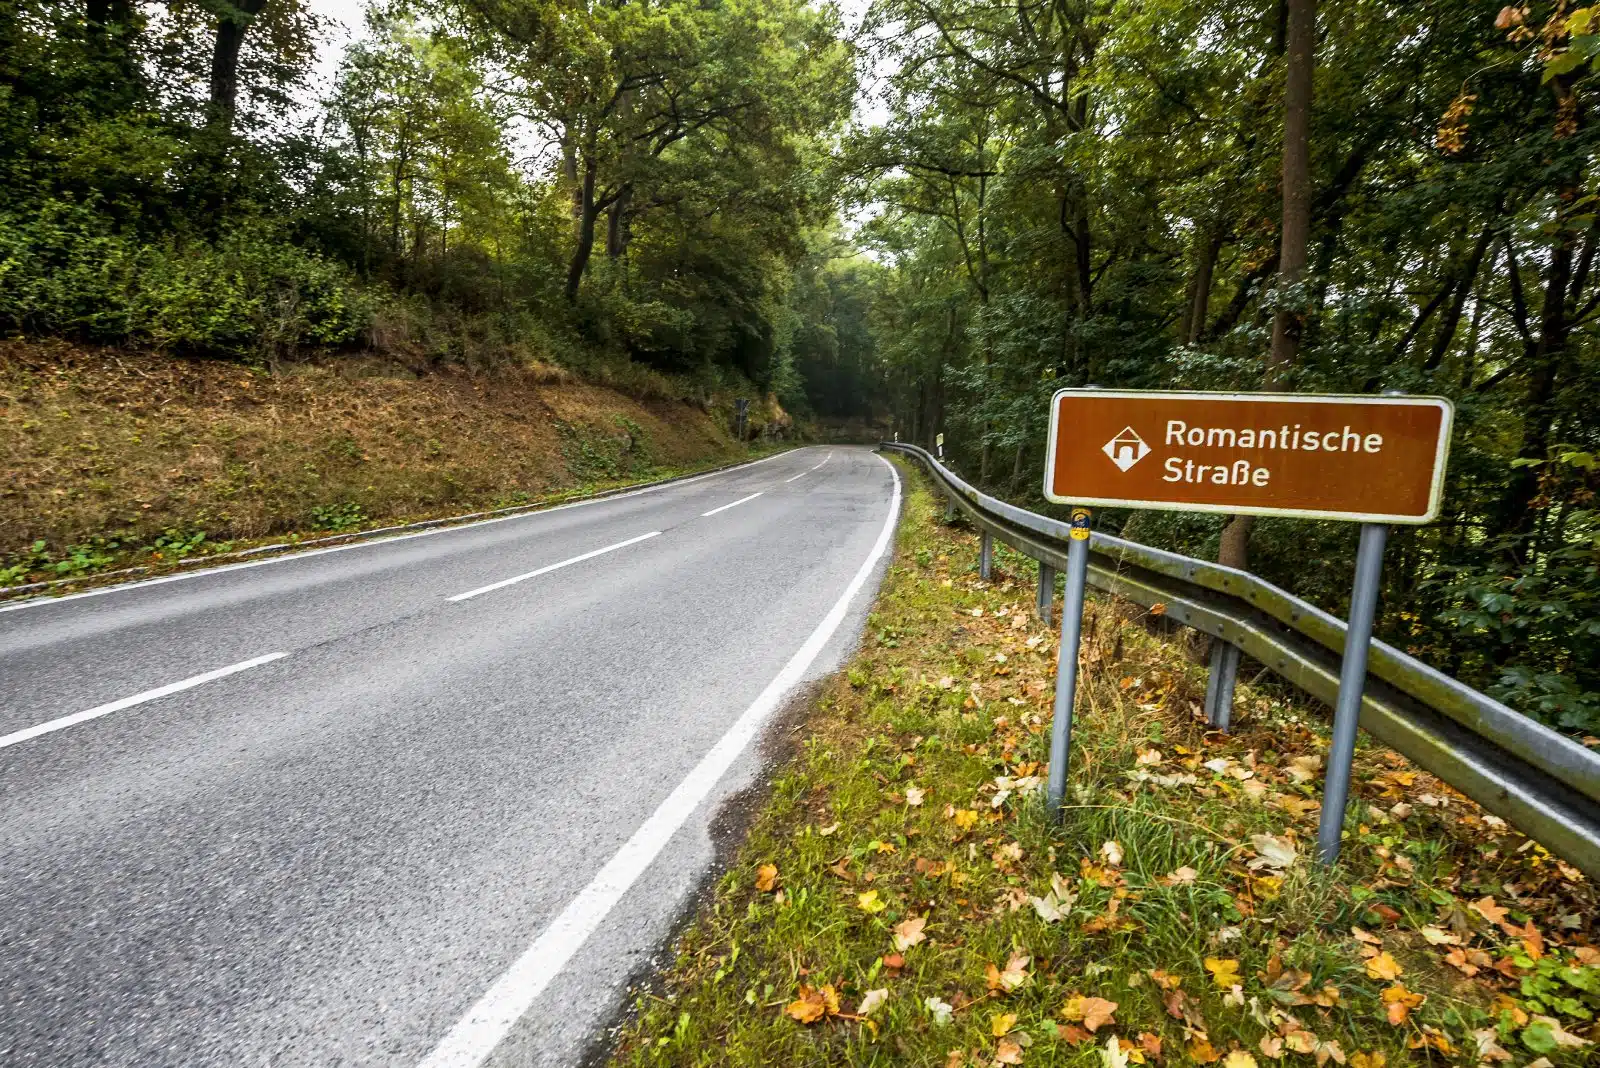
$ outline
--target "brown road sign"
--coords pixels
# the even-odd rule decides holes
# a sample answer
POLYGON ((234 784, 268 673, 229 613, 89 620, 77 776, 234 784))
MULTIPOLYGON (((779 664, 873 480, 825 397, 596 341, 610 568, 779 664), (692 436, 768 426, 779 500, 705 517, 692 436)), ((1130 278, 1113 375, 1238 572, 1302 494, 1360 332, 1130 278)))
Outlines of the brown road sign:
POLYGON ((1063 390, 1053 397, 1044 496, 1058 503, 1326 518, 1381 523, 1418 524, 1433 521, 1439 510, 1453 414, 1451 402, 1435 397, 1063 390))

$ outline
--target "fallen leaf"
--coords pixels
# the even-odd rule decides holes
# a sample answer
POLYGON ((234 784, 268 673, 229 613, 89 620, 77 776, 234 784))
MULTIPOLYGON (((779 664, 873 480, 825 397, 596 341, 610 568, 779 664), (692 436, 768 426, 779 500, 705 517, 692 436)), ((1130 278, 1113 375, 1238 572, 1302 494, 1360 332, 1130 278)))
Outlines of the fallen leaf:
POLYGON ((911 917, 896 925, 893 929, 893 941, 896 949, 902 952, 924 941, 926 937, 923 930, 927 922, 926 917, 911 917))
POLYGON ((1251 836, 1251 843, 1258 855, 1256 859, 1249 862, 1248 867, 1252 870, 1267 868, 1279 871, 1285 870, 1294 864, 1298 856, 1296 847, 1293 841, 1287 838, 1261 834, 1251 836))
POLYGON ((838 993, 832 985, 826 985, 818 989, 803 984, 800 988, 800 997, 788 1006, 784 1012, 802 1024, 811 1024, 829 1015, 837 1015, 839 1011, 838 993))
POLYGON ((1430 945, 1459 945, 1461 941, 1459 937, 1436 926, 1429 925, 1421 928, 1419 932, 1430 945))
POLYGON ((1365 962, 1367 975, 1372 979, 1390 981, 1398 979, 1405 971, 1389 952, 1384 951, 1369 959, 1365 962))
POLYGON ((823 837, 828 837, 835 833, 840 829, 840 822, 836 822, 828 826, 819 829, 818 834, 823 837))
POLYGON ((936 1026, 947 1026, 953 1018, 953 1007, 948 1003, 935 996, 930 996, 924 999, 924 1005, 930 1014, 936 1026))
POLYGON ((1477 1049, 1478 1063, 1502 1062, 1512 1060, 1512 1054, 1498 1043, 1499 1035, 1495 1028, 1487 1028, 1472 1032, 1477 1049))
POLYGON ((1491 896, 1486 896, 1468 906, 1491 923, 1499 924, 1505 920, 1509 910, 1499 906, 1495 903, 1495 899, 1491 896))
POLYGON ((1300 783, 1309 782, 1316 778, 1322 762, 1320 756, 1312 754, 1296 757, 1292 759, 1285 770, 1295 782, 1300 783))
POLYGON ((1220 1056, 1215 1050, 1207 1039, 1196 1037, 1190 1041, 1186 1051, 1191 1059, 1200 1064, 1211 1064, 1219 1060, 1220 1056))
POLYGON ((881 958, 885 968, 891 972, 891 977, 904 967, 905 963, 904 957, 899 953, 890 953, 881 958))
POLYGON ((1081 1022, 1089 1032, 1095 1032, 1101 1027, 1115 1022, 1114 1017, 1119 1004, 1102 998, 1072 995, 1062 1008, 1061 1015, 1070 1022, 1081 1022))
POLYGON ((1427 1000, 1425 995, 1411 992, 1402 984, 1396 983, 1382 991, 1381 998, 1386 1006, 1386 1015, 1390 1024, 1397 1026, 1404 1024, 1412 1009, 1419 1007, 1427 1000))
POLYGON ((857 1014, 864 1017, 869 1016, 886 1002, 889 996, 889 990, 885 988, 877 988, 867 992, 863 997, 857 1009, 857 1014))
POLYGON ((964 831, 969 830, 976 825, 978 818, 978 811, 971 809, 955 810, 953 818, 959 830, 964 831))
POLYGON ((1022 1062, 1023 1053, 1020 1044, 1010 1039, 1003 1039, 997 1044, 995 1063, 1002 1065, 1016 1065, 1022 1062))
POLYGON ((1368 1052, 1357 1052, 1350 1055, 1350 1068, 1386 1068, 1387 1062, 1386 1052, 1378 1051, 1368 1052))
POLYGON ((1240 982, 1239 969, 1240 965, 1237 960, 1210 957, 1204 960, 1204 966, 1212 975, 1216 985, 1222 989, 1228 989, 1240 982))
POLYGON ((1008 960, 1004 969, 997 968, 994 964, 987 965, 986 972, 989 989, 1010 993, 1025 984, 1029 978, 1027 967, 1031 957, 1014 953, 1008 960))
POLYGON ((1278 1036, 1270 1033, 1262 1036, 1258 1045, 1264 1056, 1275 1059, 1281 1058, 1283 1054, 1283 1040, 1278 1036))
POLYGON ((1092 1037, 1088 1031, 1075 1023, 1057 1025, 1057 1034, 1060 1039, 1072 1045, 1077 1045, 1090 1040, 1092 1037))
POLYGON ((869 914, 875 914, 883 911, 888 907, 886 903, 880 899, 878 891, 874 889, 863 892, 858 895, 858 907, 869 914))
POLYGON ((1108 840, 1102 844, 1099 850, 1099 855, 1104 858, 1107 864, 1112 867, 1117 867, 1121 865, 1123 857, 1123 852, 1119 843, 1114 840, 1108 840))
POLYGON ((1141 1032, 1137 1038, 1139 1047, 1150 1059, 1155 1060, 1160 1058, 1162 1050, 1162 1039, 1159 1035, 1149 1032, 1141 1032))
POLYGON ((1257 1060, 1248 1052, 1241 1049, 1234 1049, 1229 1052, 1223 1060, 1223 1068, 1257 1068, 1257 1060))
POLYGON ((755 887, 759 892, 768 893, 777 888, 779 873, 775 864, 762 864, 758 869, 755 887))
POLYGON ((1107 1044, 1101 1051, 1103 1068, 1126 1068, 1130 1060, 1128 1053, 1123 1049, 1117 1036, 1113 1035, 1108 1037, 1107 1044))
POLYGON ((1563 1048, 1581 1048, 1592 1044, 1590 1041, 1566 1031, 1555 1017, 1536 1015, 1522 1032, 1522 1043, 1535 1053, 1550 1053, 1563 1048))
POLYGON ((1009 1034, 1014 1027, 1018 1018, 1015 1013, 1000 1013, 992 1016, 990 1022, 992 1036, 999 1038, 1009 1034))
POLYGON ((922 805, 925 798, 925 789, 913 786, 909 786, 906 790, 905 800, 907 805, 914 807, 922 805))

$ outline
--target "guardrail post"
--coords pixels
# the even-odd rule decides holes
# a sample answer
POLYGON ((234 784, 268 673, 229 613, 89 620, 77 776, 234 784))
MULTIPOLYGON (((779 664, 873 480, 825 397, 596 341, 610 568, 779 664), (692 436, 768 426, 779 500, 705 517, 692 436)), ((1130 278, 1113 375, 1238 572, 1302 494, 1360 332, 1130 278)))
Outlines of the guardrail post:
POLYGON ((1053 605, 1053 596, 1055 576, 1055 569, 1050 565, 1041 561, 1039 565, 1038 586, 1036 598, 1036 608, 1038 617, 1043 624, 1050 625, 1053 605))
POLYGON ((1214 640, 1210 660, 1210 669, 1205 704, 1206 715, 1210 725, 1226 733, 1230 727, 1234 691, 1241 654, 1237 647, 1220 638, 1214 640))
POLYGON ((1072 514, 1055 694, 1047 791, 1047 808, 1052 818, 1059 818, 1066 785, 1087 573, 1091 512, 1084 508, 1074 508, 1072 514))
POLYGON ((987 530, 980 534, 980 557, 979 561, 980 577, 983 581, 988 581, 992 578, 993 562, 993 547, 991 535, 987 530))
POLYGON ((1362 524, 1331 744, 1328 760, 1319 830, 1319 852, 1323 864, 1331 865, 1337 861, 1348 798, 1354 751, 1365 684, 1372 629, 1380 588, 1383 555, 1388 529, 1384 524, 1362 524))

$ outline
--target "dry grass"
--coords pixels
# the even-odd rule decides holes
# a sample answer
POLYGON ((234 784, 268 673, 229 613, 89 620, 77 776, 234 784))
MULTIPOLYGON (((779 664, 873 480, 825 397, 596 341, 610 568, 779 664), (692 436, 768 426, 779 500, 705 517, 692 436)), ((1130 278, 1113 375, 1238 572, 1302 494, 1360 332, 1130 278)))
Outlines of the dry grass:
POLYGON ((322 529, 341 529, 528 501, 561 490, 638 478, 738 454, 719 417, 703 407, 576 381, 570 372, 543 362, 479 373, 443 369, 420 377, 393 362, 354 359, 283 366, 272 372, 225 363, 81 348, 63 343, 0 343, 0 561, 42 539, 50 556, 89 542, 122 556, 129 545, 147 547, 167 532, 207 533, 208 543, 322 529))

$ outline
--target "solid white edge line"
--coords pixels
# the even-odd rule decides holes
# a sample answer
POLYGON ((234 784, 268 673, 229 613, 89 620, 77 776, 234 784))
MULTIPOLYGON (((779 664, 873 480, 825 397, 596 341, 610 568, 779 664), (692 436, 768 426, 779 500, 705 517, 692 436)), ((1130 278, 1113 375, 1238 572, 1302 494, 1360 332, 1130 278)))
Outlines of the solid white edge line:
POLYGON ((640 495, 678 488, 703 480, 740 471, 792 454, 800 450, 787 450, 760 459, 657 485, 584 501, 577 501, 513 515, 473 521, 456 525, 335 546, 289 553, 260 560, 246 561, 176 574, 132 581, 55 597, 43 593, 15 603, 0 604, 0 614, 58 604, 145 587, 217 575, 222 573, 305 559, 332 553, 391 544, 412 539, 462 531, 481 526, 531 518, 586 506, 604 504, 640 495))
POLYGON ((98 706, 5 735, 0 737, 0 750, 16 744, 178 692, 242 671, 287 657, 286 652, 275 652, 237 663, 98 706))
POLYGON ((761 496, 763 491, 759 491, 740 499, 700 514, 702 518, 714 515, 761 496))
POLYGON ((478 1068, 531 1006, 698 807, 815 660, 843 622, 849 608, 891 543, 901 501, 901 484, 896 469, 884 459, 894 479, 890 510, 875 545, 836 603, 790 660, 728 731, 572 901, 451 1029, 418 1068, 478 1068))
POLYGON ((526 573, 515 576, 447 598, 451 602, 459 602, 527 580, 649 539, 660 535, 662 531, 652 531, 647 533, 557 562, 526 573))

